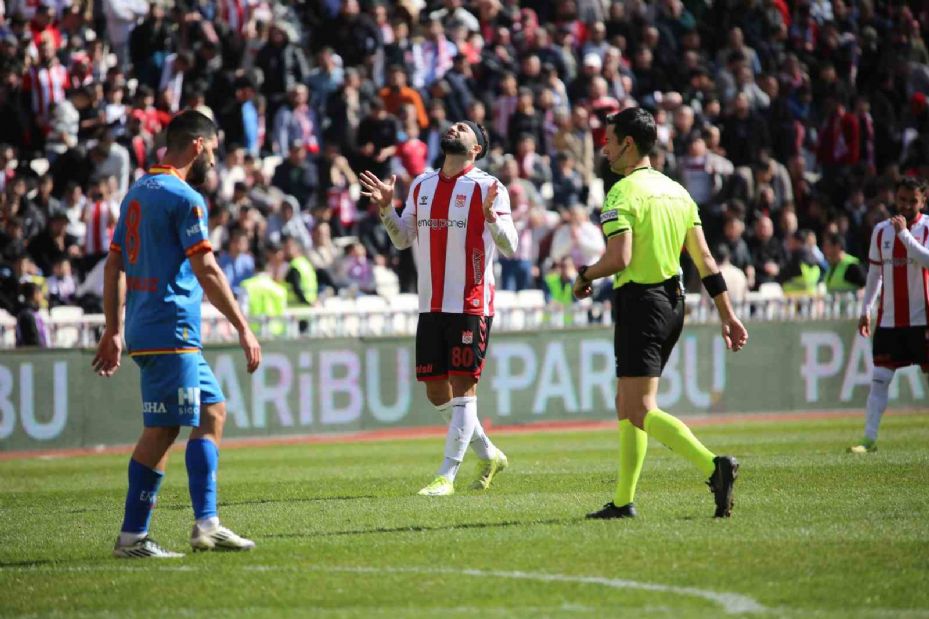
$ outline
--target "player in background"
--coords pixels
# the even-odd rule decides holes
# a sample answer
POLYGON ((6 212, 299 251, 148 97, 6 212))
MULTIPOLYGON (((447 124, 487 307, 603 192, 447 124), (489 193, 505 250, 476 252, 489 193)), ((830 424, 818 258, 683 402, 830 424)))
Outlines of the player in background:
POLYGON ((469 444, 481 461, 479 474, 471 488, 488 489, 495 475, 509 465, 505 454, 493 445, 478 420, 476 387, 482 371, 493 318, 495 248, 508 258, 514 254, 518 236, 512 220, 508 193, 496 178, 474 167, 474 162, 486 154, 489 143, 484 129, 470 120, 452 124, 440 143, 445 157, 441 170, 425 172, 413 181, 401 216, 393 208, 395 176, 384 182, 367 170, 360 178, 364 194, 377 204, 381 218, 394 245, 402 250, 413 245, 418 268, 419 316, 416 338, 416 379, 425 383, 428 399, 445 418, 451 412, 443 462, 434 480, 418 492, 422 495, 441 496, 454 494, 454 481, 469 444))
POLYGON ((871 386, 867 402, 864 438, 847 450, 852 453, 861 454, 876 451, 879 424, 888 402, 888 389, 896 369, 917 364, 921 366, 924 372, 929 372, 929 329, 927 319, 929 276, 929 218, 922 214, 926 201, 926 186, 917 179, 907 177, 899 180, 894 191, 897 215, 878 224, 873 231, 868 255, 869 263, 864 299, 857 331, 867 338, 871 333, 871 310, 876 299, 880 297, 877 321, 872 345, 873 369, 871 386))
POLYGON ((184 556, 161 547, 148 535, 149 523, 164 474, 169 450, 183 425, 192 427, 186 447, 186 466, 195 519, 190 541, 193 550, 250 550, 255 544, 220 525, 216 510, 218 453, 226 413, 225 398, 201 351, 201 302, 204 293, 237 330, 250 374, 261 362, 260 346, 238 307, 225 276, 215 260, 208 238, 207 209, 203 197, 191 187, 202 183, 213 164, 218 132, 210 119, 197 111, 185 111, 176 116, 167 127, 167 149, 162 162, 134 184, 122 202, 119 218, 105 266, 104 303, 106 326, 93 361, 95 372, 109 378, 119 369, 124 335, 128 353, 140 367, 144 429, 130 458, 124 520, 112 554, 119 558, 170 558, 184 556), (122 318, 125 303, 125 332, 122 318))

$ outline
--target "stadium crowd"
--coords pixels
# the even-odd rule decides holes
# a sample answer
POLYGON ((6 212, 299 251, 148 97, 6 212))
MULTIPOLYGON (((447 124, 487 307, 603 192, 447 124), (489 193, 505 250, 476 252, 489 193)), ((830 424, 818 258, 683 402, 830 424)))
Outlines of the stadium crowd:
POLYGON ((0 310, 34 316, 45 306, 77 305, 89 312, 101 311, 102 266, 123 194, 160 157, 164 126, 176 111, 190 106, 213 117, 222 131, 221 156, 203 191, 209 204, 210 240, 242 304, 253 313, 318 303, 320 295, 414 291, 416 269, 409 251, 395 251, 374 209, 359 197, 358 173, 397 174, 400 198, 412 179, 437 162, 441 137, 452 120, 467 118, 486 126, 493 142, 490 155, 478 163, 507 185, 520 238, 517 256, 501 260, 499 288, 542 288, 554 302, 570 303, 575 266, 595 261, 605 246, 597 221, 604 192, 616 180, 600 157, 607 115, 638 104, 655 113, 661 138, 652 161, 691 192, 734 295, 774 281, 790 293, 853 289, 865 283, 861 265, 872 228, 892 210, 894 182, 902 175, 929 176, 929 58, 925 42, 929 13, 924 3, 830 0, 622 0, 400 0, 265 1, 261 0, 0 0, 0 310))

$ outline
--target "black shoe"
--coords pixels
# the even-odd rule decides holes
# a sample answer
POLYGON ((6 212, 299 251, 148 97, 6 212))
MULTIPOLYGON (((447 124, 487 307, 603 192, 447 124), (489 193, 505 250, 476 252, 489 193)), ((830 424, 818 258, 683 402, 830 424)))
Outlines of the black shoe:
POLYGON ((731 512, 734 505, 733 494, 733 487, 738 476, 739 462, 732 456, 719 456, 714 459, 715 470, 706 483, 715 497, 716 509, 714 517, 721 518, 731 516, 731 512))
POLYGON ((633 518, 637 516, 633 503, 617 507, 613 502, 608 502, 601 510, 587 514, 586 519, 606 519, 629 518, 633 518))

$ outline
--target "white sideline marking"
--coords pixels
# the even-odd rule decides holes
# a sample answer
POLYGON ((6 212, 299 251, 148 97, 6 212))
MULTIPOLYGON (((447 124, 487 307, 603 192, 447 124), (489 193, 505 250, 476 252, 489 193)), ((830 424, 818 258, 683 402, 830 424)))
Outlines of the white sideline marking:
MULTIPOLYGON (((264 565, 242 565, 241 570, 256 572, 311 571, 357 573, 383 573, 435 575, 440 574, 503 578, 544 582, 552 582, 599 585, 615 589, 631 589, 697 597, 720 605, 727 614, 734 614, 764 612, 768 609, 750 597, 736 593, 718 592, 703 589, 596 576, 579 576, 536 572, 441 568, 342 566, 303 566, 295 567, 264 565)), ((87 572, 102 571, 131 572, 183 572, 206 571, 190 565, 160 565, 142 568, 116 565, 76 566, 39 566, 0 567, 0 572, 7 571, 87 572)))

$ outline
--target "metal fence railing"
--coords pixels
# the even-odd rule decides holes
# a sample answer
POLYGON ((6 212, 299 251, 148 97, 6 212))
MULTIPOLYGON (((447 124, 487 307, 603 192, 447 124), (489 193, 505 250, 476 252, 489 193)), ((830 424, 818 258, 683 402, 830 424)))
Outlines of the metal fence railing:
MULTIPOLYGON (((403 336, 415 334, 419 307, 409 298, 389 301, 378 297, 354 300, 336 299, 319 307, 290 309, 280 317, 249 317, 260 339, 286 339, 346 337, 403 336)), ((609 303, 593 303, 588 299, 568 307, 546 303, 541 294, 521 295, 497 293, 493 329, 505 331, 552 329, 583 326, 612 326, 612 312, 609 303)), ((752 293, 734 305, 738 314, 745 321, 774 321, 856 319, 860 311, 860 298, 853 293, 822 296, 788 297, 752 293)), ((104 317, 98 314, 55 316, 54 312, 46 319, 52 346, 62 348, 94 346, 104 326, 104 317)), ((202 335, 205 343, 236 342, 237 334, 225 318, 209 305, 204 305, 202 335)), ((703 294, 688 294, 685 299, 689 323, 712 323, 719 320, 712 301, 703 294)), ((7 315, 0 318, 0 348, 14 348, 16 321, 7 315)))

